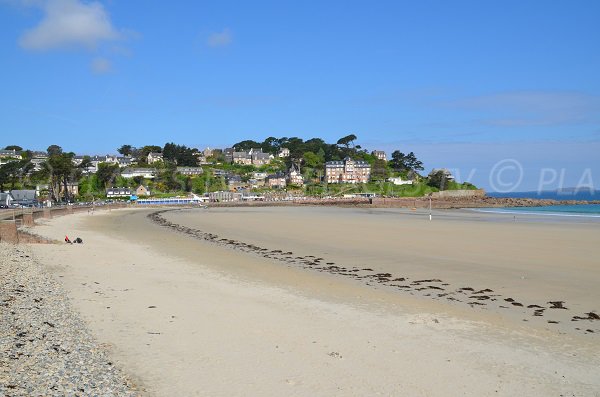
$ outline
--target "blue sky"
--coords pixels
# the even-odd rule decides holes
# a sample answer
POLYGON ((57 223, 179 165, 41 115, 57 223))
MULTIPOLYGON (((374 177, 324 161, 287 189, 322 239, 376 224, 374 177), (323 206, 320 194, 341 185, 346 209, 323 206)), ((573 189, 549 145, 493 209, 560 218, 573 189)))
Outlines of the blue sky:
POLYGON ((156 2, 129 0, 93 2, 77 0, 0 0, 0 85, 0 145, 16 144, 33 149, 44 149, 52 143, 82 154, 114 153, 121 144, 141 145, 174 142, 196 147, 225 147, 244 139, 262 140, 269 136, 321 137, 330 143, 352 132, 364 148, 415 152, 429 170, 434 167, 452 168, 461 180, 469 180, 489 190, 525 190, 580 185, 600 187, 600 1, 284 1, 156 2))

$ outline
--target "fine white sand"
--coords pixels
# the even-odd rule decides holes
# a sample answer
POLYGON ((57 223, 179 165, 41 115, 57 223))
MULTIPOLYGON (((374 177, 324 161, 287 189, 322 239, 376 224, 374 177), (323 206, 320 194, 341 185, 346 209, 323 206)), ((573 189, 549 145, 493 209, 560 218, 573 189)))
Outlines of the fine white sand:
MULTIPOLYGON (((487 309, 423 296, 316 271, 307 270, 195 239, 153 224, 146 216, 152 210, 119 210, 104 214, 64 216, 37 227, 34 232, 58 239, 81 236, 84 245, 35 245, 36 256, 63 281, 72 299, 98 339, 110 346, 114 359, 143 384, 149 395, 272 396, 288 395, 309 396, 321 395, 500 396, 597 395, 600 385, 600 351, 597 334, 576 331, 572 326, 521 320, 526 313, 510 308, 511 316, 492 305, 487 309)), ((599 234, 593 225, 571 224, 481 222, 478 217, 461 221, 451 216, 428 223, 412 215, 354 210, 302 208, 232 209, 165 213, 165 218, 232 239, 292 251, 300 255, 319 255, 344 266, 370 264, 374 271, 390 271, 410 278, 437 277, 449 282, 447 288, 461 286, 486 287, 520 300, 543 303, 548 299, 563 300, 572 306, 563 317, 596 309, 599 271, 592 259, 599 234), (389 220, 392 215, 408 224, 399 232, 389 220), (528 238, 540 255, 529 254, 524 239, 528 238), (343 233, 332 237, 327 230, 343 233)), ((598 326, 588 319, 580 325, 583 329, 598 326)))

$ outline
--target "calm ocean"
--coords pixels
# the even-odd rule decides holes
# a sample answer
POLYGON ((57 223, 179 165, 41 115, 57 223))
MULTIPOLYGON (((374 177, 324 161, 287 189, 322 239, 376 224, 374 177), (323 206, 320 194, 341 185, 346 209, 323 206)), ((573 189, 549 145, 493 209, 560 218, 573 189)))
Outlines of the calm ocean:
POLYGON ((563 189, 565 190, 545 191, 538 192, 536 191, 503 193, 489 192, 486 194, 491 197, 510 198, 521 198, 542 199, 565 200, 590 201, 595 200, 600 200, 600 190, 580 189, 581 190, 571 189, 563 189))
MULTIPOLYGON (((539 215, 569 216, 590 217, 600 217, 600 204, 583 204, 581 205, 562 205, 538 207, 517 207, 494 209, 487 209, 486 211, 494 212, 513 213, 527 213, 539 215)), ((581 191, 571 190, 565 190, 561 191, 525 192, 501 193, 488 193, 489 196, 494 197, 526 198, 539 199, 568 200, 587 201, 596 200, 600 200, 600 191, 585 190, 581 191)))

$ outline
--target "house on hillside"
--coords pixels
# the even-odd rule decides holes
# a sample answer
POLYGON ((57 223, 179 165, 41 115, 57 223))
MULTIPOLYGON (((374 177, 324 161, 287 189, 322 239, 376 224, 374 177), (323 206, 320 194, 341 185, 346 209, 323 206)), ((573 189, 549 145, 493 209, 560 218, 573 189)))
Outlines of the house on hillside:
MULTIPOLYGON (((67 190, 68 194, 70 197, 74 197, 79 195, 79 187, 78 182, 68 182, 67 185, 67 190)), ((64 196, 64 184, 61 183, 59 186, 59 196, 62 197, 64 196)))
POLYGON ((211 157, 213 154, 213 150, 209 148, 211 147, 207 147, 203 150, 202 154, 203 154, 205 158, 211 157))
POLYGON ((443 173, 444 177, 447 181, 454 181, 455 179, 451 172, 447 169, 445 168, 435 169, 435 168, 429 173, 429 177, 438 173, 441 172, 443 173))
POLYGON ((233 162, 233 155, 235 151, 235 149, 233 148, 226 148, 223 150, 223 154, 225 158, 225 161, 231 163, 233 162))
POLYGON ((281 158, 285 158, 290 156, 290 150, 287 148, 281 148, 278 153, 278 157, 281 158))
POLYGON ((280 172, 273 174, 269 175, 266 179, 266 185, 270 188, 285 188, 287 184, 286 183, 286 178, 285 174, 284 174, 280 172))
POLYGON ((366 183, 370 180, 371 167, 369 163, 364 161, 355 161, 348 157, 347 157, 342 161, 330 161, 325 164, 325 181, 328 183, 366 183))
POLYGON ((135 164, 135 159, 134 159, 130 156, 118 156, 117 158, 116 156, 117 163, 118 163, 120 167, 124 167, 131 166, 134 162, 135 164))
POLYGON ((414 181, 410 180, 404 180, 400 177, 391 177, 386 180, 389 182, 390 182, 395 185, 412 185, 414 181))
POLYGON ((240 176, 238 175, 231 175, 226 178, 227 182, 228 189, 230 190, 234 190, 242 186, 242 180, 240 176))
POLYGON ((20 152, 18 152, 15 150, 0 150, 0 165, 3 165, 8 163, 17 161, 22 160, 22 156, 20 152))
POLYGON ((373 156, 378 159, 381 160, 387 161, 386 153, 383 151, 378 150, 374 150, 372 153, 373 156))
POLYGON ((109 198, 126 197, 130 197, 132 194, 132 190, 129 188, 116 188, 112 188, 106 189, 106 197, 109 198))
POLYGON ((264 172, 260 172, 256 171, 257 172, 253 172, 252 175, 253 178, 259 180, 263 180, 267 178, 268 174, 269 173, 264 172))
POLYGON ((211 172, 214 177, 225 177, 225 178, 233 174, 229 171, 218 169, 213 168, 212 170, 211 168, 211 172))
POLYGON ((185 167, 181 166, 183 167, 177 167, 177 173, 184 175, 193 176, 202 175, 204 171, 202 167, 185 167))
POLYGON ((252 178, 250 179, 249 179, 247 183, 250 188, 257 188, 261 187, 265 185, 265 181, 264 179, 260 180, 252 178))
POLYGON ((135 195, 139 197, 148 196, 152 195, 151 194, 150 188, 147 186, 142 185, 138 186, 135 192, 135 195))
POLYGON ((46 152, 36 151, 32 153, 31 163, 33 164, 33 170, 31 171, 38 171, 42 170, 44 166, 43 164, 48 160, 48 156, 46 152))
POLYGON ((289 171, 287 181, 288 179, 289 184, 293 185, 302 186, 304 185, 304 180, 299 168, 294 165, 293 164, 289 171))
POLYGON ((17 150, 11 149, 13 150, 0 150, 0 159, 6 159, 10 158, 13 159, 21 160, 22 158, 21 152, 15 151, 17 150))
POLYGON ((249 165, 253 165, 258 166, 267 164, 275 157, 269 153, 263 153, 261 148, 251 148, 250 150, 237 152, 232 152, 231 157, 231 162, 235 164, 249 165))
MULTIPOLYGON (((101 163, 115 164, 119 164, 118 157, 109 155, 94 155, 89 157, 91 165, 85 169, 83 173, 96 173, 98 170, 98 165, 101 163)), ((75 166, 80 166, 86 156, 82 155, 77 155, 73 157, 72 161, 75 166)))
POLYGON ((269 153, 263 153, 261 149, 257 149, 259 150, 253 150, 251 154, 252 162, 253 165, 258 166, 267 164, 275 157, 269 153))
POLYGON ((121 172, 121 176, 125 178, 142 177, 146 179, 154 179, 158 170, 151 168, 126 168, 121 172))
POLYGON ((163 154, 161 153, 153 152, 149 152, 147 158, 147 162, 148 164, 152 164, 156 162, 163 161, 163 154))
POLYGON ((250 152, 244 151, 240 151, 242 152, 233 152, 232 157, 232 161, 234 164, 251 165, 252 163, 252 155, 250 152))

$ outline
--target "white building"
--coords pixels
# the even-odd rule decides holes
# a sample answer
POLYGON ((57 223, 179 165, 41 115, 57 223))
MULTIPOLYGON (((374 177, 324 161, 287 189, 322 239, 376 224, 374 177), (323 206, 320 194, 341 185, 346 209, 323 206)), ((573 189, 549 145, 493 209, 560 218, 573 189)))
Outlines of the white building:
POLYGON ((304 180, 301 174, 299 169, 297 169, 293 165, 289 172, 288 176, 288 180, 290 184, 299 186, 303 186, 304 184, 304 180))
POLYGON ((17 150, 11 149, 13 150, 0 150, 0 158, 4 159, 9 158, 21 160, 23 158, 22 157, 21 153, 16 151, 17 150))
MULTIPOLYGON (((93 156, 88 156, 90 160, 91 165, 85 169, 85 173, 96 173, 98 170, 98 165, 101 163, 116 164, 120 164, 118 156, 106 155, 95 155, 93 156)), ((72 162, 77 166, 81 165, 83 161, 86 156, 82 155, 78 155, 73 157, 72 162)))
POLYGON ((435 169, 435 168, 429 173, 429 177, 438 173, 441 172, 443 173, 445 179, 449 181, 454 181, 455 179, 451 172, 447 169, 445 168, 435 169))
POLYGON ((147 158, 147 162, 148 164, 152 164, 156 162, 163 161, 163 154, 161 153, 153 152, 149 152, 147 158))
POLYGON ((258 172, 253 172, 252 176, 254 177, 252 178, 259 180, 263 180, 267 178, 268 174, 269 173, 264 172, 260 172, 256 171, 258 172))
POLYGON ((377 159, 382 160, 387 160, 386 154, 384 151, 376 150, 372 152, 372 155, 376 157, 377 159))
POLYGON ((202 167, 186 167, 180 166, 182 167, 177 167, 177 172, 183 175, 193 176, 202 175, 204 171, 202 167))
POLYGON ((156 174, 156 169, 148 168, 126 168, 121 172, 121 176, 125 178, 142 177, 146 179, 151 179, 155 178, 156 174))
POLYGON ((410 180, 404 180, 400 177, 391 177, 387 179, 387 180, 395 185, 412 185, 414 181, 410 180))
POLYGON ((129 188, 108 188, 110 189, 106 189, 106 198, 123 197, 130 197, 132 194, 132 190, 129 188))
POLYGON ((278 154, 278 157, 281 158, 285 158, 290 156, 290 150, 287 148, 281 148, 278 154))

